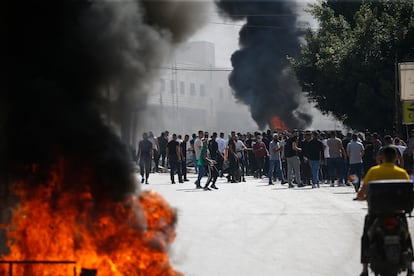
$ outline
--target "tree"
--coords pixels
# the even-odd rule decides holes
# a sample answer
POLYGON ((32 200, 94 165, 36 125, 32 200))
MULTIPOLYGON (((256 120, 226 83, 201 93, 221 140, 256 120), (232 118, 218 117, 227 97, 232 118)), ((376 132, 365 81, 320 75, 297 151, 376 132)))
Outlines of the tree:
POLYGON ((324 113, 328 113, 343 121, 345 125, 355 129, 368 129, 376 131, 381 131, 395 127, 395 63, 400 62, 414 60, 413 38, 414 26, 414 0, 399 1, 381 0, 341 2, 332 0, 328 0, 311 6, 310 12, 319 22, 319 30, 308 30, 305 36, 306 44, 301 47, 301 56, 297 59, 289 58, 303 91, 307 93, 310 100, 315 102, 317 107, 324 113))

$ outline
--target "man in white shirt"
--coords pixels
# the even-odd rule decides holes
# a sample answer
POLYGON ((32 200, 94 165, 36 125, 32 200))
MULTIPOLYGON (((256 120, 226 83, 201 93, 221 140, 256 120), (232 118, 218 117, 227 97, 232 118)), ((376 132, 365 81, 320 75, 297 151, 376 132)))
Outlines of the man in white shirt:
POLYGON ((216 141, 218 144, 218 149, 221 154, 224 154, 224 152, 226 148, 227 143, 225 139, 224 138, 224 134, 222 131, 219 135, 219 138, 216 139, 216 141))

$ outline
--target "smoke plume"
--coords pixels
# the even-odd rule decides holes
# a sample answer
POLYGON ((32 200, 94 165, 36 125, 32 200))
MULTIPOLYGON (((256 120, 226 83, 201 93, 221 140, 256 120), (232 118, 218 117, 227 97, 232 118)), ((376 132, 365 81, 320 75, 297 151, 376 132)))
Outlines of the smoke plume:
POLYGON ((270 123, 273 117, 278 116, 291 128, 303 128, 311 124, 312 118, 301 105, 303 97, 293 73, 289 67, 287 56, 296 57, 299 53, 299 37, 304 34, 298 29, 298 18, 297 7, 294 1, 282 0, 220 0, 216 2, 222 14, 234 20, 246 20, 246 24, 241 29, 239 35, 239 42, 241 49, 235 52, 231 58, 233 70, 229 78, 229 82, 234 91, 236 98, 250 107, 251 115, 261 129, 270 123))
MULTIPOLYGON (((186 38, 202 24, 205 16, 201 12, 205 3, 178 2, 171 0, 158 1, 128 0, 110 1, 72 0, 10 1, 3 4, 2 36, 6 44, 6 50, 2 52, 6 77, 6 87, 1 89, 0 105, 0 174, 2 185, 27 172, 47 171, 49 164, 55 164, 59 154, 72 161, 73 170, 83 170, 86 163, 90 165, 98 180, 91 189, 102 197, 120 200, 136 189, 132 176, 129 150, 108 125, 116 125, 127 138, 130 134, 131 114, 143 109, 153 80, 161 64, 174 45, 186 38)), ((69 186, 76 185, 76 181, 70 181, 69 186)))

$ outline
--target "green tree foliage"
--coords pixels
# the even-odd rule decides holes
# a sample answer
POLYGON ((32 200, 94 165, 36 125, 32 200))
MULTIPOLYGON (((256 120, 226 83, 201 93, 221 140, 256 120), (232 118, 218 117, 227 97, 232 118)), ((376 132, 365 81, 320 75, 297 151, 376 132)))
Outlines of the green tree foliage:
POLYGON ((300 58, 290 60, 302 88, 308 95, 310 100, 315 102, 317 107, 324 113, 328 113, 343 121, 345 125, 357 129, 368 129, 378 131, 392 128, 394 123, 395 103, 395 62, 414 61, 414 0, 397 1, 393 0, 349 1, 326 0, 311 6, 310 12, 319 21, 319 27, 316 31, 309 29, 305 36, 306 44, 302 46, 300 58))

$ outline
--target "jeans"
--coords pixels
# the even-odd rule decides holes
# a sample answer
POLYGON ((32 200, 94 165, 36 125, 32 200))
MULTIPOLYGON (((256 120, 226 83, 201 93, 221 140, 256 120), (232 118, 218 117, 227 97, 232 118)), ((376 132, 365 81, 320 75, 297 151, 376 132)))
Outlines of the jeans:
POLYGON ((345 179, 344 172, 344 162, 343 158, 339 157, 335 157, 337 158, 329 158, 327 159, 328 163, 329 176, 330 176, 331 183, 334 183, 335 179, 335 170, 336 170, 339 183, 344 183, 344 177, 345 179))
POLYGON ((272 181, 273 173, 274 173, 274 169, 276 168, 276 172, 278 177, 281 182, 284 182, 285 180, 281 167, 281 161, 279 160, 269 160, 269 169, 268 173, 269 181, 270 183, 272 181))
POLYGON ((363 164, 361 163, 356 163, 354 164, 350 164, 350 175, 355 174, 358 178, 358 182, 357 180, 358 188, 361 180, 363 176, 363 164))
POLYGON ((175 183, 174 178, 175 172, 179 173, 178 174, 179 183, 180 182, 182 182, 182 177, 180 167, 179 168, 180 163, 177 158, 171 158, 171 156, 169 160, 170 168, 170 176, 172 183, 175 183))
POLYGON ((287 162, 288 179, 290 185, 291 183, 292 185, 292 170, 294 171, 295 179, 297 184, 300 185, 301 185, 300 163, 300 158, 297 156, 294 156, 286 158, 287 162))
POLYGON ((257 168, 256 172, 257 172, 259 177, 263 174, 265 159, 264 157, 257 157, 255 158, 256 160, 257 168))
POLYGON ((312 175, 312 184, 315 185, 319 185, 319 177, 320 161, 318 160, 308 160, 312 175))
POLYGON ((198 159, 197 161, 195 153, 192 153, 192 159, 196 174, 197 172, 198 174, 198 159))
POLYGON ((197 186, 201 185, 201 180, 202 178, 205 174, 205 169, 204 165, 197 165, 198 169, 198 177, 196 183, 197 186))

